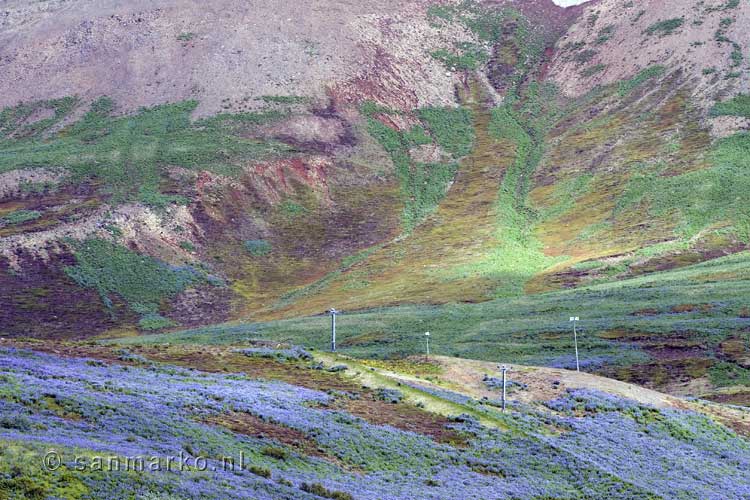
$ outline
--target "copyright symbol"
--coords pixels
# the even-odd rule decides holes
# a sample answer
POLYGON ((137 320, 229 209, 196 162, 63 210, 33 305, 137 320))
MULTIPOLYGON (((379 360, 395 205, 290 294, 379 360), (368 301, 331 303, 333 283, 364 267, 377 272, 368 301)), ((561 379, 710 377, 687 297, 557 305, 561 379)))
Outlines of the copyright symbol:
POLYGON ((59 453, 55 450, 51 450, 43 457, 43 466, 45 470, 50 471, 56 471, 60 467, 62 463, 62 459, 59 453))

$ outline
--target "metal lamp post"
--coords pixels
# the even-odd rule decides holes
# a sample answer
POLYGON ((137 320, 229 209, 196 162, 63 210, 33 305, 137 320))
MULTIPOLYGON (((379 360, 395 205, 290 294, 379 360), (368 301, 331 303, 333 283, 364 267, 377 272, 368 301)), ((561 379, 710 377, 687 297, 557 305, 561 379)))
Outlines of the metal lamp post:
POLYGON ((336 316, 339 312, 335 308, 331 308, 327 313, 331 315, 331 351, 336 353, 336 316))
POLYGON ((507 385, 507 380, 506 376, 507 372, 511 370, 511 368, 505 365, 501 365, 500 368, 502 375, 502 411, 504 412, 506 409, 507 385))
POLYGON ((430 336, 430 332, 425 332, 426 344, 426 355, 429 356, 430 354, 429 342, 430 336))
POLYGON ((576 370, 580 373, 579 355, 577 343, 577 337, 576 324, 579 320, 579 317, 570 317, 569 321, 573 323, 574 343, 575 348, 576 366, 576 370))

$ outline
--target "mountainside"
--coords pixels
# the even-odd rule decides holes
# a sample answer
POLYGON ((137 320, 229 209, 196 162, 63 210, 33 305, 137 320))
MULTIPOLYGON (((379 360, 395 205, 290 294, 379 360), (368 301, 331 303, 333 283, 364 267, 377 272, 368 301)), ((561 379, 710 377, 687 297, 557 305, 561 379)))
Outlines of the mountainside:
POLYGON ((332 306, 349 310, 404 304, 472 302, 587 286, 685 266, 748 249, 749 45, 750 5, 736 0, 644 2, 601 0, 564 10, 545 0, 530 2, 313 2, 291 5, 223 0, 207 4, 173 0, 164 2, 12 1, 0 8, 0 216, 0 314, 0 332, 7 336, 78 337, 201 325, 233 319, 270 319, 320 313, 332 306))
POLYGON ((0 0, 0 499, 151 500, 242 498, 277 500, 519 499, 750 500, 750 27, 749 0, 593 0, 565 9, 550 0, 126 0, 0 0))

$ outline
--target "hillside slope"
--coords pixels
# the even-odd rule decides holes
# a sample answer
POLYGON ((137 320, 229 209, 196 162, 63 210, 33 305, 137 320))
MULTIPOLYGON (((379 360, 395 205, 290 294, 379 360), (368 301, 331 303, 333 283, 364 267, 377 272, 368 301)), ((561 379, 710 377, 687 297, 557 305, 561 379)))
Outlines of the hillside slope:
POLYGON ((189 2, 40 2, 33 5, 15 0, 3 4, 0 63, 6 77, 0 83, 0 295, 0 329, 5 335, 66 337, 151 331, 246 318, 270 319, 319 313, 332 306, 353 309, 414 303, 477 302, 595 284, 685 266, 748 248, 748 69, 750 5, 739 1, 675 2, 603 0, 564 10, 545 0, 530 2, 314 2, 296 7, 222 0, 201 9, 189 2))
POLYGON ((415 358, 387 368, 367 366, 345 358, 321 358, 340 367, 326 369, 299 348, 251 346, 227 350, 165 347, 141 353, 89 344, 69 346, 74 354, 87 354, 87 359, 40 353, 6 346, 0 348, 3 389, 0 393, 3 489, 15 496, 86 498, 171 495, 192 499, 242 495, 261 499, 317 498, 360 499, 430 499, 503 495, 519 498, 672 498, 676 496, 739 499, 747 497, 750 442, 714 418, 746 431, 747 412, 719 408, 636 390, 637 400, 618 395, 620 385, 600 379, 526 368, 511 375, 513 391, 507 412, 500 412, 492 367, 448 358, 415 358), (477 399, 471 384, 483 384, 490 397, 477 399), (138 458, 149 464, 138 470, 138 458))

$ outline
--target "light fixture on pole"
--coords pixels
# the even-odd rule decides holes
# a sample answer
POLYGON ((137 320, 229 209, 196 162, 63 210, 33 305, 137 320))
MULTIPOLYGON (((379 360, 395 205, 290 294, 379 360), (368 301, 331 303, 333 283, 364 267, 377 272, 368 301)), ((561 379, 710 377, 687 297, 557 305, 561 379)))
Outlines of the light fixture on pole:
POLYGON ((430 332, 425 332, 426 344, 426 353, 428 357, 430 354, 429 342, 430 336, 430 332))
POLYGON ((577 337, 576 324, 579 320, 578 316, 570 317, 569 321, 573 323, 574 343, 575 349, 576 365, 576 369, 579 373, 580 371, 579 356, 577 342, 577 337))
POLYGON ((336 353, 336 315, 340 312, 335 309, 336 308, 332 308, 326 312, 331 315, 331 351, 336 353))

